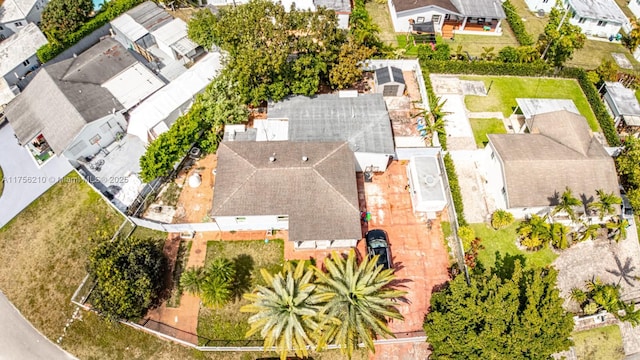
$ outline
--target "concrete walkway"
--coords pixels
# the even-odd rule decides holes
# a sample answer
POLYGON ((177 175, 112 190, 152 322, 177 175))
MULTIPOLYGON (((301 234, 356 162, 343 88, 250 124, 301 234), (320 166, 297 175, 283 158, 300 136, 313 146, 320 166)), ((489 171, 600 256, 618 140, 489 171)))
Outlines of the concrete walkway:
POLYGON ((2 227, 58 181, 74 169, 64 157, 55 157, 46 162, 43 167, 39 169, 30 153, 23 147, 18 145, 14 132, 10 125, 5 123, 0 129, 0 165, 4 175, 4 189, 0 199, 0 227, 2 227))

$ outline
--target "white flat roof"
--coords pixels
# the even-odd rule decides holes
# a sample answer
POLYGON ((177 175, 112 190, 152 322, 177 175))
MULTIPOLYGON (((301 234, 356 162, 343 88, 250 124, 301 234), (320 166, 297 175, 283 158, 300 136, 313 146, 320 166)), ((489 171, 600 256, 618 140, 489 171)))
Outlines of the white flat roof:
POLYGON ((130 112, 129 126, 127 132, 137 136, 146 144, 148 131, 166 119, 173 112, 181 106, 186 103, 205 88, 209 84, 222 68, 220 53, 209 53, 201 60, 173 81, 147 98, 143 103, 130 112))
POLYGON ((199 46, 196 44, 187 37, 187 25, 183 20, 176 18, 151 33, 157 41, 171 47, 183 56, 194 50, 199 46))
POLYGON ((2 6, 0 6, 0 24, 14 21, 18 20, 25 19, 27 15, 34 6, 37 0, 5 0, 2 6))
MULTIPOLYGON (((46 44, 47 40, 43 34, 35 24, 29 23, 17 32, 0 43, 0 77, 6 75, 23 62, 36 54, 37 49, 46 44)), ((34 63, 33 65, 38 65, 34 63)))
POLYGON ((165 85, 163 81, 156 77, 154 73, 145 66, 138 62, 103 84, 102 86, 109 90, 123 106, 127 110, 133 107, 165 85))
POLYGON ((414 204, 414 208, 419 211, 429 209, 429 211, 437 211, 442 210, 446 204, 446 200, 442 176, 442 172, 440 168, 439 162, 436 156, 420 155, 411 157, 409 163, 412 180, 414 198, 418 203, 414 204))
POLYGON ((289 139, 288 132, 289 124, 288 120, 272 119, 256 119, 253 123, 253 127, 257 130, 256 137, 256 141, 285 141, 289 139))
POLYGON ((573 100, 567 99, 530 98, 516 98, 516 103, 527 120, 536 115, 557 111, 564 110, 574 113, 578 115, 582 115, 577 108, 573 100))
POLYGON ((127 38, 133 41, 136 41, 144 36, 149 32, 144 27, 133 19, 129 14, 125 13, 111 21, 112 26, 116 28, 127 38))

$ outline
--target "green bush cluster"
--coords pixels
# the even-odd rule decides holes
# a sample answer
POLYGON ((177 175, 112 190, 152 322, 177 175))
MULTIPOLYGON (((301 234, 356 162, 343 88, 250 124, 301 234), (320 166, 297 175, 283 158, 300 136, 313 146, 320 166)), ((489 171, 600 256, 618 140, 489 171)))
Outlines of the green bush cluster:
POLYGON ((521 18, 518 14, 516 8, 511 4, 509 0, 503 1, 503 8, 504 8, 508 23, 513 31, 517 41, 523 46, 527 46, 535 44, 530 34, 526 30, 523 22, 521 18))
POLYGON ((474 61, 470 62, 464 61, 449 61, 427 60, 421 60, 422 67, 432 73, 453 74, 495 75, 502 76, 506 75, 515 76, 543 76, 551 74, 551 69, 549 65, 543 62, 527 63, 505 63, 493 61, 474 61))
POLYGON ((80 27, 80 29, 68 35, 60 42, 45 44, 37 50, 37 56, 41 63, 45 63, 52 59, 90 34, 126 11, 142 3, 144 0, 112 0, 104 4, 103 10, 87 22, 80 27))
POLYGON ((500 209, 495 211, 492 215, 491 220, 491 225, 494 229, 498 230, 506 227, 510 225, 514 220, 513 216, 510 212, 500 209))
POLYGON ((471 248, 471 244, 476 237, 475 231, 470 227, 466 225, 465 226, 461 226, 458 230, 458 237, 462 240, 463 246, 465 252, 469 251, 471 248))
MULTIPOLYGON (((428 99, 435 99, 436 96, 433 90, 429 75, 429 71, 422 67, 421 66, 424 81, 427 93, 428 99)), ((438 132, 438 138, 440 145, 443 150, 447 150, 447 137, 445 132, 438 132)))
POLYGON ((468 225, 464 216, 464 207, 460 188, 457 175, 455 171, 455 166, 453 160, 448 152, 444 157, 444 162, 450 188, 459 226, 462 227, 468 225))

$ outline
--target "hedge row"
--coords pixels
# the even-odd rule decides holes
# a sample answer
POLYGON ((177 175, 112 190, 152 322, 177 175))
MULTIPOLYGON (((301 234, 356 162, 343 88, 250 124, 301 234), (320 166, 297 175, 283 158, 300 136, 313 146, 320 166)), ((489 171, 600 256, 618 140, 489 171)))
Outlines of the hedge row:
POLYGON ((90 20, 84 24, 75 32, 68 34, 62 42, 51 42, 41 47, 37 50, 37 56, 42 63, 49 61, 93 32, 130 9, 142 3, 145 0, 111 0, 103 7, 105 8, 90 20))
POLYGON ((516 38, 520 45, 525 46, 533 45, 534 42, 531 36, 527 31, 521 18, 518 14, 516 8, 511 4, 509 0, 503 1, 503 6, 506 15, 507 21, 513 31, 516 38))
MULTIPOLYGON (((546 76, 556 76, 576 79, 585 95, 597 119, 607 141, 610 146, 619 146, 621 143, 615 127, 614 121, 606 110, 605 106, 600 97, 597 89, 589 79, 585 70, 578 68, 565 68, 556 72, 547 64, 542 62, 530 63, 504 63, 488 61, 475 61, 471 62, 461 61, 443 61, 427 60, 421 62, 423 72, 450 74, 471 74, 475 75, 510 76, 529 76, 533 77, 546 76)), ((428 74, 425 79, 427 82, 428 74)))
MULTIPOLYGON (((427 93, 427 96, 431 99, 436 97, 435 93, 434 93, 433 89, 429 75, 429 72, 423 67, 421 67, 424 81, 427 93)), ((440 143, 441 149, 446 150, 447 148, 447 138, 446 133, 442 132, 442 133, 438 132, 438 139, 440 143)))
POLYGON ((461 192, 457 175, 455 170, 455 166, 453 161, 449 153, 446 153, 444 157, 444 162, 450 188, 458 222, 458 224, 460 227, 468 225, 464 216, 464 207, 461 192))

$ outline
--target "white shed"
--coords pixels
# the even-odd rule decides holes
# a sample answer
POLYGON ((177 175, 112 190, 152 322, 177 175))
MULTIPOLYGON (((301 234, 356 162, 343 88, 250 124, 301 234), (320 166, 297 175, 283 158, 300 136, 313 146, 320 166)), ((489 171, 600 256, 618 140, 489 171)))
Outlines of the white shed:
POLYGON ((375 92, 383 94, 383 96, 402 96, 405 89, 405 81, 401 69, 392 66, 388 66, 375 70, 374 74, 375 88, 375 92))
POLYGON ((407 168, 407 172, 413 208, 415 213, 426 213, 428 218, 435 218, 437 213, 443 211, 447 204, 443 178, 443 172, 438 158, 440 154, 428 155, 421 155, 411 156, 407 168))

